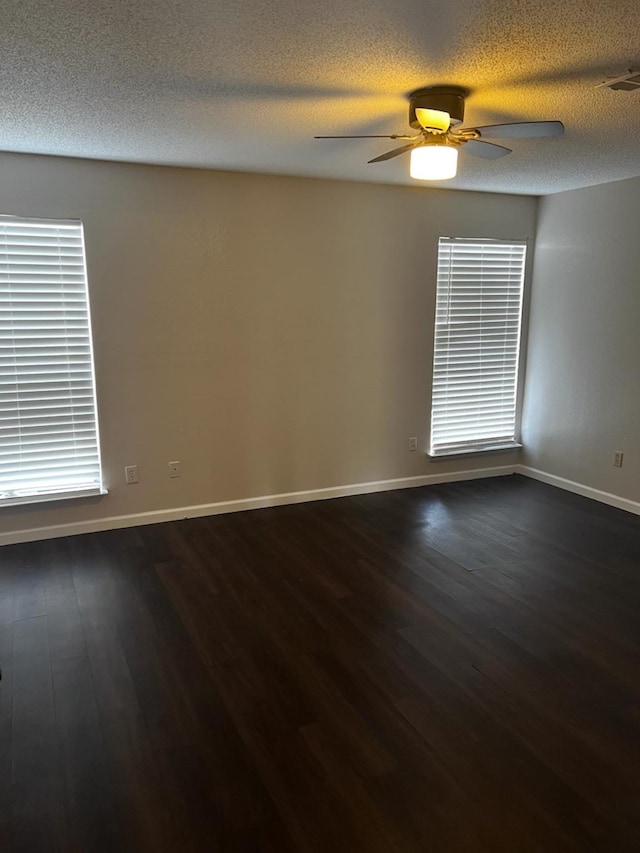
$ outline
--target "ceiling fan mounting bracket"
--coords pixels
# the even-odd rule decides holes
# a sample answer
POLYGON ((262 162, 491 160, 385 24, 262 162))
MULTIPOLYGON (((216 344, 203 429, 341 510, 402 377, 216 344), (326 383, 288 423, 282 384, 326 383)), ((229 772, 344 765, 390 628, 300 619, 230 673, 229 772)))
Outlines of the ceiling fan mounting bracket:
POLYGON ((419 89, 409 93, 409 123, 412 128, 421 129, 421 125, 416 116, 416 108, 423 108, 449 113, 452 127, 462 123, 464 116, 465 99, 468 94, 468 90, 455 86, 433 86, 419 89))
POLYGON ((458 130, 453 127, 450 131, 451 137, 462 142, 475 139, 481 139, 481 132, 474 128, 465 128, 458 130))

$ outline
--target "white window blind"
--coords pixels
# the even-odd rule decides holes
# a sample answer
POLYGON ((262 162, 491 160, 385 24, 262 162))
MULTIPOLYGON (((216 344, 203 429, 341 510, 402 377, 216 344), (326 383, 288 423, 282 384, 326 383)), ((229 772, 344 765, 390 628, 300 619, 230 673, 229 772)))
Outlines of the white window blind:
POLYGON ((98 493, 102 490, 91 336, 82 223, 0 217, 0 505, 98 493))
POLYGON ((500 448, 516 443, 516 404, 526 243, 446 238, 439 240, 437 283, 430 452, 433 456, 500 448))

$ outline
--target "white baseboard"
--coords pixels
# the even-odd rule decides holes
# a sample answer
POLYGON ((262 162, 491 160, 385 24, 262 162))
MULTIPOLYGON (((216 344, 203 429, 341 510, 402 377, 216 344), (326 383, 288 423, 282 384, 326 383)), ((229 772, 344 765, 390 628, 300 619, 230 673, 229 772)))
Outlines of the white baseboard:
POLYGON ((321 500, 443 483, 509 475, 515 472, 516 466, 512 465, 393 479, 271 495, 124 515, 0 533, 0 545, 5 545, 151 524, 190 518, 321 500))
POLYGON ((523 465, 514 466, 515 472, 574 493, 635 514, 640 516, 640 503, 579 483, 523 465))

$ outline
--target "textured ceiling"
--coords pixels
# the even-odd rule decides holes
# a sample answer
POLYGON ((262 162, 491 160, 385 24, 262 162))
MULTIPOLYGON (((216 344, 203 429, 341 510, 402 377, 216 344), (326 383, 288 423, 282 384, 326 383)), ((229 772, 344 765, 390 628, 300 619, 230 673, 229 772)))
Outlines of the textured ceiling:
POLYGON ((640 3, 636 0, 360 0, 140 0, 3 0, 0 9, 0 150, 17 151, 249 171, 410 184, 407 156, 371 166, 365 162, 395 144, 384 140, 314 141, 314 134, 403 133, 408 131, 406 93, 421 86, 448 83, 470 88, 465 125, 522 120, 561 119, 567 127, 564 139, 513 140, 514 154, 491 163, 461 154, 459 176, 446 187, 540 194, 640 175, 640 91, 629 93, 594 88, 607 77, 640 68, 640 3))

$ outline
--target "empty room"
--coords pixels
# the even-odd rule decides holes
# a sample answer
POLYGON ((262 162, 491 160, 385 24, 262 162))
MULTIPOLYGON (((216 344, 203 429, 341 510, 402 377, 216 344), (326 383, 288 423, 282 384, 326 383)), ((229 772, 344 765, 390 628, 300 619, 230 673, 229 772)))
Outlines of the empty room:
POLYGON ((640 7, 637 2, 450 0, 365 0, 321 5, 305 0, 137 0, 4 0, 0 16, 0 850, 15 853, 619 853, 640 850, 640 153, 640 7))

